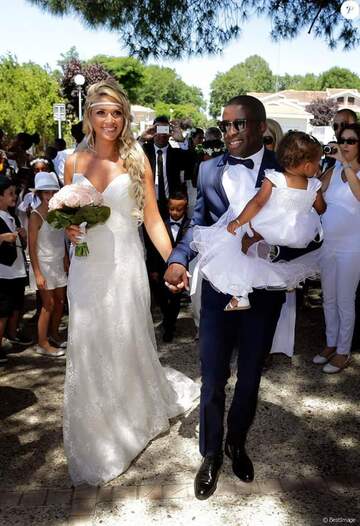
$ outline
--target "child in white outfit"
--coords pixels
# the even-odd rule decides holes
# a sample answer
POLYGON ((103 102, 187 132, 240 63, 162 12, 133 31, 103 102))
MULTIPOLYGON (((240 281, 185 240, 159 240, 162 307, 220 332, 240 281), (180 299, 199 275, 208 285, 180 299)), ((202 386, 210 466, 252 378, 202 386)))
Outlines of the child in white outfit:
POLYGON ((195 226, 193 248, 200 253, 199 269, 203 276, 220 292, 233 295, 225 310, 237 310, 250 308, 248 294, 255 288, 262 288, 282 290, 293 289, 302 281, 318 272, 317 258, 304 256, 289 262, 274 263, 260 255, 261 243, 252 246, 246 255, 242 252, 241 239, 251 228, 261 235, 268 244, 298 248, 305 248, 317 235, 321 238, 322 232, 319 215, 325 211, 326 206, 320 191, 321 183, 316 177, 322 153, 321 145, 316 139, 302 132, 289 132, 280 143, 277 154, 279 164, 283 167, 284 173, 266 169, 264 180, 260 189, 248 203, 239 215, 231 206, 216 224, 209 227, 195 226))
POLYGON ((64 354, 64 345, 61 341, 58 330, 63 312, 67 279, 66 273, 68 266, 68 260, 65 248, 64 231, 55 229, 48 224, 46 220, 49 200, 60 189, 55 173, 39 172, 35 178, 35 191, 42 204, 31 212, 29 222, 29 247, 31 263, 30 284, 39 291, 42 305, 38 322, 38 345, 36 350, 40 354, 57 357, 64 354), (48 341, 48 330, 50 326, 51 341, 60 348, 53 347, 48 341))

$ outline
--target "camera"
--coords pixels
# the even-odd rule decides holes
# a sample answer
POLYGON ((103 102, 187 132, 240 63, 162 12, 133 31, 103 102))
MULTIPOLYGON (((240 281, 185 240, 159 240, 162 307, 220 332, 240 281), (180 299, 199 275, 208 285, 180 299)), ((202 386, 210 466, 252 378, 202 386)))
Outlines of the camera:
POLYGON ((168 126, 156 126, 156 134, 169 134, 170 132, 170 127, 168 126))
POLYGON ((323 153, 326 155, 333 155, 337 153, 337 148, 336 146, 326 145, 324 146, 323 147, 323 153))

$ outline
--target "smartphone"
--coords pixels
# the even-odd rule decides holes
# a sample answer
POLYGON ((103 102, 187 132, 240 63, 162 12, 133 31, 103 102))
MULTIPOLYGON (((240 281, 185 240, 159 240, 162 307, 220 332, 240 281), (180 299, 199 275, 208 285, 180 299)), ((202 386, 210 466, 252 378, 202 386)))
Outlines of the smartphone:
POLYGON ((169 134, 170 132, 170 127, 168 126, 156 126, 156 133, 159 134, 169 134))

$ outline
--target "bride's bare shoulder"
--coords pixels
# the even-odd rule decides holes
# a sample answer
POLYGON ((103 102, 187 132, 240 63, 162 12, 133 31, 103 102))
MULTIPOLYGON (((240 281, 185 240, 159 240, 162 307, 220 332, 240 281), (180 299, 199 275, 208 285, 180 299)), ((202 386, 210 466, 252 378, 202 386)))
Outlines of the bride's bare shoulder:
POLYGON ((79 151, 75 152, 68 156, 65 162, 64 175, 64 184, 71 184, 73 177, 74 173, 84 173, 90 160, 92 156, 91 152, 85 151, 79 151))

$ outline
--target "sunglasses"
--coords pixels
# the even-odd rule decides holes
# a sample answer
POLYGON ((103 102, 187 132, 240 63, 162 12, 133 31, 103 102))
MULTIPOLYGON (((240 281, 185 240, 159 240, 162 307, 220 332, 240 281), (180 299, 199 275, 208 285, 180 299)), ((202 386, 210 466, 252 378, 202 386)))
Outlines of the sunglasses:
POLYGON ((337 131, 339 129, 343 129, 346 125, 347 127, 347 123, 346 122, 342 122, 340 123, 334 123, 333 126, 334 131, 337 131))
POLYGON ((266 145, 274 144, 274 140, 272 136, 271 136, 265 135, 267 136, 263 136, 263 144, 266 145))
POLYGON ((352 138, 347 139, 345 138, 341 138, 338 140, 338 144, 342 145, 343 144, 354 145, 358 143, 359 141, 358 139, 352 138))
POLYGON ((231 127, 232 126, 234 127, 236 131, 242 131, 246 128, 248 120, 246 119, 236 119, 233 121, 229 121, 225 120, 221 121, 218 121, 217 125, 223 133, 226 133, 231 127))

